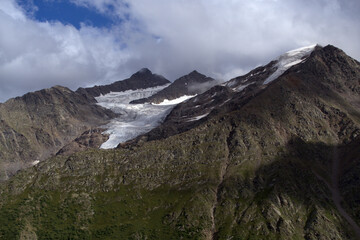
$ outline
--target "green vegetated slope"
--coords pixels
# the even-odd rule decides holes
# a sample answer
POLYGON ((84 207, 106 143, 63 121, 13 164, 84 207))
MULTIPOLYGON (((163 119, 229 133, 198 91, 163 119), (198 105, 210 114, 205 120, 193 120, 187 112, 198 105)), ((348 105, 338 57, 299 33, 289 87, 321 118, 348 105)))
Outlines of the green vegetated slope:
POLYGON ((354 159, 359 145, 360 120, 358 107, 351 102, 359 95, 359 63, 346 56, 342 51, 330 47, 316 52, 304 63, 294 67, 239 109, 216 116, 190 130, 167 138, 111 150, 91 150, 74 154, 69 157, 61 156, 50 159, 17 174, 0 186, 0 239, 356 239, 355 230, 339 211, 333 199, 334 179, 342 186, 340 191, 344 196, 342 205, 351 218, 359 224, 358 185, 358 158, 354 159), (334 162, 339 164, 339 172, 333 170, 334 162))

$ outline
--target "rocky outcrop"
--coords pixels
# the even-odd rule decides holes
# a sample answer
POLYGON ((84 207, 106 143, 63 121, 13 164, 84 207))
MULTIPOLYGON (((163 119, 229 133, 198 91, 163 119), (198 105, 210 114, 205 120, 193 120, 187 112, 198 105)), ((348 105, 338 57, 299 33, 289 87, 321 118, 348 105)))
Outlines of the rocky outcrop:
POLYGON ((158 103, 162 102, 166 99, 168 100, 172 100, 186 95, 190 96, 202 93, 217 84, 219 83, 212 78, 206 76, 196 71, 194 71, 176 80, 171 84, 167 87, 153 95, 151 97, 135 100, 129 103, 138 104, 148 102, 154 103, 158 103))
POLYGON ((66 145, 57 152, 56 155, 69 155, 73 154, 77 152, 84 151, 92 148, 93 149, 99 149, 101 145, 109 139, 109 135, 108 134, 104 134, 102 133, 106 130, 105 129, 99 128, 96 128, 85 131, 83 134, 71 142, 66 145))
POLYGON ((106 123, 112 118, 116 116, 113 112, 91 103, 81 95, 61 86, 56 86, 52 88, 26 94, 24 96, 11 99, 0 105, 0 152, 1 178, 5 179, 10 175, 22 168, 30 165, 34 162, 43 160, 54 154, 65 145, 73 140, 86 130, 106 123))
POLYGON ((87 98, 91 100, 92 98, 112 92, 120 92, 128 90, 132 90, 149 88, 154 87, 165 85, 171 83, 167 79, 160 75, 154 74, 147 68, 144 68, 134 74, 129 78, 124 80, 118 81, 108 85, 104 85, 91 87, 87 88, 80 88, 76 90, 76 92, 87 98))

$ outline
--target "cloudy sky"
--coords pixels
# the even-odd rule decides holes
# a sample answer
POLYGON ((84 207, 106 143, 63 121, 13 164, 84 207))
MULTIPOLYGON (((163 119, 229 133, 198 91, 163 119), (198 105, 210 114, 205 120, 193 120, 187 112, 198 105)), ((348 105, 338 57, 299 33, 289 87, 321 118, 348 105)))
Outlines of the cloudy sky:
POLYGON ((147 67, 153 71, 173 80, 196 69, 205 74, 222 80, 226 80, 245 73, 258 65, 262 65, 288 50, 316 43, 323 45, 332 44, 342 49, 352 57, 360 60, 360 0, 354 0, 0 0, 0 103, 11 97, 22 95, 27 92, 58 85, 66 86, 74 90, 80 86, 88 86, 108 83, 128 77, 142 67, 147 67))

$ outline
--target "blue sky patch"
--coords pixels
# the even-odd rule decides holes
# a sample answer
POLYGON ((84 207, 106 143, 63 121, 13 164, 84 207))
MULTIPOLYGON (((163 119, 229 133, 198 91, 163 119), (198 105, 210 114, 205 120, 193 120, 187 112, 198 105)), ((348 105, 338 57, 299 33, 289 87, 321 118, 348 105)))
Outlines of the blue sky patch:
MULTIPOLYGON (((70 24, 79 29, 82 22, 83 23, 96 27, 109 27, 114 24, 113 19, 109 16, 104 15, 98 12, 94 9, 75 5, 67 0, 57 0, 53 1, 45 0, 34 0, 33 2, 37 9, 33 14, 32 12, 34 18, 38 21, 44 22, 45 21, 58 21, 64 24, 70 24)), ((26 10, 28 7, 28 0, 18 0, 19 5, 23 6, 26 10)))

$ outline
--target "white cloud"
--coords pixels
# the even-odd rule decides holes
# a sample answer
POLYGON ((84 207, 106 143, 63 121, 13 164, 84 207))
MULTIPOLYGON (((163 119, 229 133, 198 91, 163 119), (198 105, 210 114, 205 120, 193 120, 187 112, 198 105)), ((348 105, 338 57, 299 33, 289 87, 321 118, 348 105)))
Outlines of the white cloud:
POLYGON ((64 25, 59 22, 39 22, 26 18, 19 7, 10 1, 4 2, 0 6, 0 100, 4 100, 11 97, 23 94, 27 92, 60 84, 76 89, 77 87, 95 83, 100 81, 105 82, 110 82, 126 76, 131 73, 123 68, 123 64, 129 56, 128 50, 122 48, 116 33, 116 29, 102 29, 90 27, 85 25, 79 30, 70 25, 64 25))
POLYGON ((110 82, 124 78, 141 68, 146 67, 173 80, 195 69, 205 74, 225 80, 243 73, 261 64, 265 64, 272 59, 286 51, 313 43, 332 44, 343 49, 350 55, 360 59, 360 34, 359 21, 360 3, 355 0, 342 1, 332 0, 230 0, 225 2, 221 0, 154 0, 150 1, 146 0, 68 0, 75 4, 89 8, 110 16, 119 24, 107 30, 84 25, 79 29, 58 22, 52 23, 41 23, 27 18, 18 5, 12 0, 0 0, 0 86, 1 100, 33 90, 59 84, 74 88, 90 84, 110 82))
POLYGON ((4 0, 0 2, 0 12, 2 12, 2 14, 6 14, 14 19, 26 20, 24 19, 26 18, 20 7, 13 1, 4 0))

